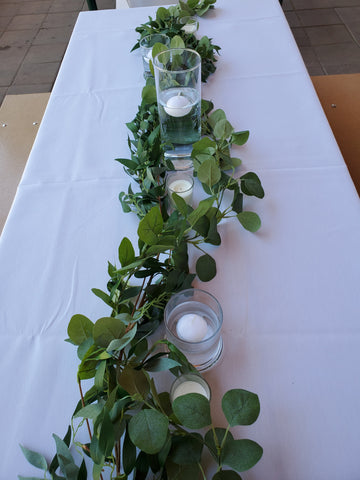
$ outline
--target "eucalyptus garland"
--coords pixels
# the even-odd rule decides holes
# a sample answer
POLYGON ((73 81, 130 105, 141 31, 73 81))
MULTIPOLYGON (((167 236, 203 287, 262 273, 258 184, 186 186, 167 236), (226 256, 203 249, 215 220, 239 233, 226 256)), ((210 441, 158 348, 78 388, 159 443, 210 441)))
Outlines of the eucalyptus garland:
MULTIPOLYGON (((110 307, 110 315, 93 322, 83 315, 73 315, 68 326, 68 341, 76 346, 80 362, 77 374, 80 396, 65 437, 54 436, 56 453, 50 465, 42 455, 22 446, 22 451, 30 463, 43 471, 43 479, 86 480, 89 467, 95 480, 105 477, 115 480, 135 479, 190 480, 207 478, 201 462, 205 450, 209 451, 217 467, 212 480, 241 480, 240 473, 254 466, 262 456, 262 447, 250 439, 234 439, 229 427, 253 424, 261 411, 257 394, 240 389, 229 390, 222 398, 222 409, 228 424, 224 427, 216 427, 212 421, 209 401, 200 394, 183 395, 170 402, 169 392, 158 392, 156 384, 157 372, 170 371, 175 377, 196 370, 176 347, 166 340, 153 341, 151 336, 161 324, 165 305, 174 293, 191 287, 196 276, 205 283, 216 276, 216 262, 204 249, 205 244, 220 245, 222 241, 217 227, 223 219, 234 217, 246 229, 255 233, 261 226, 257 213, 243 210, 244 196, 264 197, 264 192, 258 176, 252 172, 235 177, 242 160, 231 156, 231 145, 244 145, 250 136, 248 131, 235 131, 222 109, 215 109, 211 101, 202 100, 202 139, 193 145, 192 156, 194 174, 204 189, 204 197, 195 209, 186 203, 183 198, 173 193, 176 210, 168 215, 164 185, 166 171, 173 169, 172 161, 164 159, 154 82, 150 77, 143 89, 141 103, 134 119, 128 123, 130 158, 117 159, 138 186, 120 194, 119 198, 124 212, 134 212, 139 218, 137 246, 126 237, 122 239, 118 250, 119 266, 108 263, 109 280, 106 291, 94 288, 93 292, 110 307), (189 269, 189 247, 200 251, 194 273, 189 269), (88 430, 89 440, 86 444, 78 440, 77 432, 85 423, 88 430), (83 394, 82 380, 94 379, 92 387, 83 394), (224 194, 228 191, 232 201, 223 207, 224 194)), ((162 7, 157 10, 156 17, 136 29, 141 37, 150 33, 166 33, 176 45, 183 45, 197 50, 202 57, 204 80, 215 71, 216 54, 220 50, 206 37, 199 39, 183 30, 184 17, 203 14, 212 7, 216 0, 189 0, 167 9, 162 7)), ((23 480, 36 478, 18 476, 23 480)))

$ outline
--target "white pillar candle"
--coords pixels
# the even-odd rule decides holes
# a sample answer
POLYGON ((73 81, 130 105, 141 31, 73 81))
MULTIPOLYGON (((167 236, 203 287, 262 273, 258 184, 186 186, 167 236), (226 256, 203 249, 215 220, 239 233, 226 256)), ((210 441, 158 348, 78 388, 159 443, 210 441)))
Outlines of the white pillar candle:
POLYGON ((164 109, 168 115, 175 117, 182 117, 186 115, 190 112, 192 107, 188 98, 182 95, 178 94, 171 97, 167 100, 166 105, 164 109))
POLYGON ((193 393, 197 393, 202 395, 209 399, 209 397, 208 393, 203 386, 199 383, 198 382, 189 380, 190 381, 185 381, 179 384, 174 390, 172 394, 172 401, 173 401, 178 397, 188 394, 193 393))
POLYGON ((178 321, 176 327, 176 331, 179 338, 185 341, 192 342, 198 342, 204 339, 207 335, 208 329, 208 325, 205 319, 201 316, 197 314, 193 313, 189 313, 182 316, 178 321))
POLYGON ((182 197, 188 205, 192 202, 193 186, 190 180, 184 179, 175 179, 169 183, 168 188, 170 194, 175 193, 182 197))

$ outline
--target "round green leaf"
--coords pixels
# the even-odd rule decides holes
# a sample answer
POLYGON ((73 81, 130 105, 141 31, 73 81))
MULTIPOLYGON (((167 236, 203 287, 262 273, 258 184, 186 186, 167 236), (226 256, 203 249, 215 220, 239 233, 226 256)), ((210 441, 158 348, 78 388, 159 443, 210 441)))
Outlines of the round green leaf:
POLYGON ((159 207, 153 207, 142 219, 139 224, 138 231, 139 238, 145 243, 149 245, 153 245, 157 244, 159 235, 162 231, 163 227, 163 221, 161 213, 159 207))
POLYGON ((241 182, 241 189, 244 194, 250 196, 255 196, 258 198, 263 198, 264 196, 264 191, 259 178, 254 172, 249 172, 245 174, 240 178, 241 182))
POLYGON ((205 435, 205 443, 211 453, 216 460, 218 457, 217 445, 221 445, 225 436, 225 435, 232 440, 233 436, 231 432, 226 430, 227 429, 223 428, 216 427, 213 432, 213 429, 209 430, 208 431, 205 435), (215 442, 214 434, 215 430, 216 440, 215 442))
POLYGON ((241 477, 235 472, 231 470, 222 470, 218 472, 217 472, 212 479, 213 480, 241 480, 241 477))
POLYGON ((220 181, 221 175, 221 171, 214 157, 210 157, 203 161, 199 167, 197 171, 197 175, 201 183, 203 183, 209 187, 211 187, 220 181))
POLYGON ((222 400, 222 408, 226 418, 230 425, 230 426, 241 425, 249 425, 255 422, 259 415, 260 411, 260 403, 257 395, 248 391, 240 389, 232 389, 225 393, 222 400))
POLYGON ((173 403, 173 409, 174 413, 179 420, 185 427, 193 429, 199 429, 207 426, 211 424, 210 404, 208 399, 203 395, 196 393, 191 393, 176 398, 173 403))
POLYGON ((240 222, 245 229, 251 232, 255 232, 259 229, 261 225, 261 221, 259 217, 256 213, 248 211, 245 211, 238 214, 237 213, 237 217, 240 222))
POLYGON ((209 255, 205 254, 198 258, 198 259, 196 263, 196 272, 198 276, 201 281, 206 282, 212 280, 216 275, 216 263, 214 259, 209 255))
POLYGON ((170 460, 176 464, 183 465, 188 465, 200 462, 203 447, 202 438, 199 434, 199 438, 194 437, 194 434, 186 436, 174 436, 172 440, 172 444, 170 454, 170 460))
POLYGON ((165 443, 168 431, 168 418, 161 413, 155 410, 146 409, 139 412, 139 413, 132 417, 129 423, 129 435, 131 440, 134 444, 136 446, 146 453, 150 454, 154 454, 159 452, 165 443))
POLYGON ((170 44, 170 48, 185 48, 185 44, 183 40, 179 35, 175 35, 171 40, 170 44))
POLYGON ((77 314, 72 317, 69 323, 67 331, 70 339, 74 344, 79 345, 83 343, 86 339, 92 336, 93 332, 93 328, 94 324, 87 317, 83 315, 77 314))
POLYGON ((262 447, 255 442, 251 440, 247 439, 243 439, 239 440, 232 440, 226 441, 223 449, 223 464, 228 466, 239 472, 242 472, 251 468, 259 461, 262 456, 263 452, 262 447))
POLYGON ((103 317, 98 320, 95 324, 93 330, 93 335, 95 344, 106 349, 112 340, 121 338, 124 335, 126 327, 123 322, 119 319, 111 317, 103 317))

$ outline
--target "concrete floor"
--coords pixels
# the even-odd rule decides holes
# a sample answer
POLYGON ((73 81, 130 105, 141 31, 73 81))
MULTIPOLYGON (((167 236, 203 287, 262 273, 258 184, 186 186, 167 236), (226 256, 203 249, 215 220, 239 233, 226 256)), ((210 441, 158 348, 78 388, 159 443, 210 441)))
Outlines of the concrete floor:
MULTIPOLYGON (((50 92, 79 12, 87 9, 86 0, 0 0, 0 106, 6 94, 50 92)), ((283 9, 308 69, 310 75, 321 75, 343 73, 360 73, 360 0, 284 0, 283 9)), ((115 8, 115 0, 97 0, 99 9, 115 8)))

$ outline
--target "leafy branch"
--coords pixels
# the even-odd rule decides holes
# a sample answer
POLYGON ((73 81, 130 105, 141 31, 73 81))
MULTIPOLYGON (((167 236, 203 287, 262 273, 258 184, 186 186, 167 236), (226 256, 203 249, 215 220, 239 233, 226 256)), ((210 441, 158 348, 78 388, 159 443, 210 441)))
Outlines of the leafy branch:
MULTIPOLYGON (((209 399, 199 394, 182 395, 171 402, 169 392, 158 392, 155 381, 158 372, 169 371, 176 376, 197 370, 175 346, 166 340, 154 341, 151 336, 162 322, 165 305, 174 293, 190 288, 195 277, 205 282, 216 276, 216 261, 205 251, 204 244, 221 245, 218 223, 227 218, 236 218, 246 230, 257 232, 261 222, 256 213, 243 210, 244 196, 263 198, 264 194, 259 178, 252 171, 236 177, 242 160, 231 156, 231 145, 244 145, 250 136, 248 131, 236 132, 221 109, 214 110, 213 102, 202 100, 202 139, 193 145, 192 158, 195 174, 204 189, 204 197, 195 208, 189 205, 175 193, 172 199, 176 207, 172 214, 168 214, 164 185, 165 172, 174 168, 171 161, 164 159, 154 81, 149 78, 142 92, 142 100, 134 119, 128 123, 130 158, 117 158, 136 185, 136 190, 129 186, 127 193, 121 191, 119 198, 124 212, 135 212, 139 218, 138 241, 135 247, 126 236, 121 241, 118 251, 119 266, 108 263, 107 292, 94 287, 93 292, 111 309, 110 315, 93 322, 84 315, 73 315, 68 326, 68 342, 76 346, 79 363, 77 374, 80 398, 71 420, 71 425, 63 439, 54 435, 56 453, 50 465, 43 456, 22 446, 22 450, 29 463, 42 471, 44 479, 84 480, 88 478, 87 466, 83 458, 79 462, 74 458, 72 444, 91 460, 93 480, 101 479, 106 470, 112 480, 145 479, 149 474, 154 479, 165 480, 206 478, 201 462, 204 451, 208 450, 218 467, 212 480, 241 480, 239 473, 253 467, 262 456, 262 448, 252 440, 234 438, 230 428, 240 425, 249 425, 257 420, 260 410, 259 398, 253 393, 238 389, 227 391, 222 399, 222 409, 228 423, 225 428, 216 427, 212 421, 209 399), (201 251, 194 272, 190 272, 188 251, 190 247, 201 251), (89 431, 89 442, 85 444, 77 440, 76 434, 85 421, 89 431), (82 383, 86 380, 93 380, 93 386, 83 394, 82 383), (226 190, 232 194, 231 204, 223 207, 226 190)), ((201 15, 214 6, 215 0, 188 0, 168 9, 158 8, 155 20, 151 19, 137 29, 141 37, 150 33, 167 33, 174 43, 196 49, 202 57, 204 80, 215 71, 215 55, 219 50, 206 36, 199 40, 183 30, 183 18, 197 14, 201 15)), ((33 480, 38 477, 18 477, 23 480, 33 480)))

